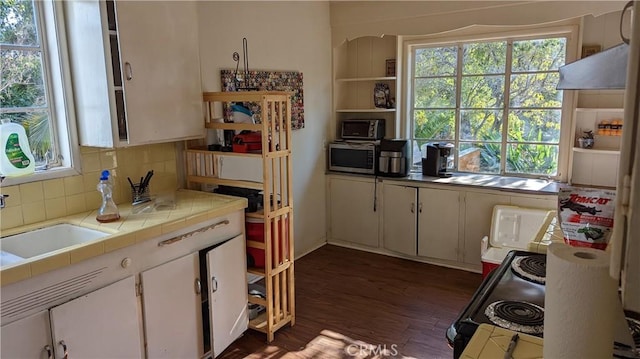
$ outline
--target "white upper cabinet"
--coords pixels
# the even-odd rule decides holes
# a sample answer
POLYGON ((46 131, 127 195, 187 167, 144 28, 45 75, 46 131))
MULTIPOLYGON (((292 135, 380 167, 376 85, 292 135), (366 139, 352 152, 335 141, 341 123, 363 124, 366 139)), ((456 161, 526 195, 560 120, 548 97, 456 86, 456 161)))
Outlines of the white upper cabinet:
POLYGON ((73 86, 80 143, 85 146, 115 147, 174 141, 205 136, 202 121, 202 95, 198 43, 197 2, 145 1, 106 1, 87 0, 65 2, 65 12, 69 44, 73 86))

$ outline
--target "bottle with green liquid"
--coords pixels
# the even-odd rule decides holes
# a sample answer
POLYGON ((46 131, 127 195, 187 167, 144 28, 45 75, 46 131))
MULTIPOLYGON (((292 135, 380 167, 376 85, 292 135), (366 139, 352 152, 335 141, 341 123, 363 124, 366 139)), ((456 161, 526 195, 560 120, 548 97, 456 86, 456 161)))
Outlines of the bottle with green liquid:
POLYGON ((0 154, 0 175, 8 177, 15 177, 34 173, 35 169, 35 160, 30 148, 26 132, 23 126, 17 123, 13 123, 6 119, 0 120, 0 135, 2 151, 0 154))

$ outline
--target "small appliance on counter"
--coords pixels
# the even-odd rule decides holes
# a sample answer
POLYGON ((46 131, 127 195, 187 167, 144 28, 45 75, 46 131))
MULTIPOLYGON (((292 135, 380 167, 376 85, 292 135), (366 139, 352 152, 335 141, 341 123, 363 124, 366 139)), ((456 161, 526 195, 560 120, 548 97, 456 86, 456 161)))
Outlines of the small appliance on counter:
POLYGON ((351 173, 374 175, 376 172, 376 163, 378 155, 379 146, 372 142, 356 142, 345 141, 341 142, 333 142, 328 145, 328 167, 330 171, 335 171, 351 173))
POLYGON ((454 145, 450 143, 430 143, 425 146, 427 150, 422 152, 427 155, 425 159, 423 154, 422 165, 422 174, 425 175, 437 177, 449 177, 452 175, 451 168, 454 161, 450 158, 453 154, 454 145))
POLYGON ((382 139, 380 143, 380 154, 378 168, 378 175, 382 176, 397 177, 403 177, 407 176, 409 168, 408 159, 408 154, 409 140, 400 140, 396 139, 390 140, 382 139))
POLYGON ((340 138, 344 140, 352 140, 375 141, 384 138, 385 134, 385 119, 346 119, 341 122, 340 130, 341 128, 340 138))

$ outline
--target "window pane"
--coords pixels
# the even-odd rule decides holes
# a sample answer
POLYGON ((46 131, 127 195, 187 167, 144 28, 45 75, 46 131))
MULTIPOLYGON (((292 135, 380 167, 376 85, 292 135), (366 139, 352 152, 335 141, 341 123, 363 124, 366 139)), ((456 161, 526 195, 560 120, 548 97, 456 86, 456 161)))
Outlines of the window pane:
POLYGON ((0 107, 4 108, 19 107, 39 107, 46 106, 45 88, 43 79, 41 52, 10 50, 1 50, 0 54, 2 61, 0 80, 2 84, 0 91, 0 107))
POLYGON ((32 1, 10 0, 3 0, 0 4, 0 13, 2 17, 0 20, 0 43, 10 45, 18 45, 39 46, 38 35, 35 19, 35 13, 32 1))
POLYGON ((414 138, 420 139, 437 140, 453 140, 455 137, 455 110, 414 110, 414 138))
POLYGON ((22 125, 25 129, 29 142, 30 147, 35 159, 36 164, 50 162, 56 157, 54 147, 51 138, 52 131, 47 111, 42 111, 11 113, 2 114, 3 118, 11 119, 11 121, 22 125))
POLYGON ((414 86, 414 108, 451 108, 455 107, 456 96, 455 93, 455 78, 451 77, 444 78, 415 79, 414 86))
POLYGON ((566 44, 566 38, 554 38, 552 39, 545 39, 518 41, 513 41, 513 49, 512 72, 518 72, 547 71, 556 70, 561 66, 565 64, 566 44))
POLYGON ((457 47, 452 47, 423 48, 415 50, 415 60, 414 64, 415 70, 415 77, 422 77, 442 75, 456 75, 457 59, 457 47))
POLYGON ((464 172, 485 173, 499 173, 500 165, 500 159, 501 143, 460 143, 459 147, 458 166, 458 171, 464 172))
POLYGON ((504 78, 503 74, 498 76, 466 76, 462 78, 461 107, 464 108, 493 108, 502 107, 504 103, 504 78))
POLYGON ((539 142, 558 143, 560 140, 561 114, 561 110, 513 110, 509 116, 509 131, 508 135, 509 141, 526 142, 539 142))
POLYGON ((501 141, 502 123, 502 110, 463 110, 461 113, 460 136, 461 140, 494 141, 501 141))
POLYGON ((547 108, 552 107, 559 108, 562 104, 562 90, 556 90, 559 77, 559 73, 538 73, 534 74, 511 75, 510 104, 511 107, 536 107, 547 108))
POLYGON ((506 42, 502 41, 501 42, 479 43, 465 44, 463 47, 463 74, 494 74, 505 73, 506 59, 506 42))
POLYGON ((559 146, 555 145, 514 144, 510 144, 507 148, 507 155, 506 172, 515 173, 537 174, 546 175, 557 175, 557 167, 559 146))

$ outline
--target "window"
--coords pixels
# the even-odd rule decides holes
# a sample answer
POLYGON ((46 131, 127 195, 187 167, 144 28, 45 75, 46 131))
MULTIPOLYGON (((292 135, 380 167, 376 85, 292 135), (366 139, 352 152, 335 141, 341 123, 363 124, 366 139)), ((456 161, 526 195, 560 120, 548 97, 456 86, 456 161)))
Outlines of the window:
POLYGON ((414 163, 419 163, 420 151, 427 142, 451 142, 456 148, 454 160, 457 171, 515 176, 558 176, 561 168, 559 164, 563 105, 563 92, 555 89, 559 77, 558 68, 566 62, 568 35, 548 35, 543 37, 511 38, 431 44, 417 44, 410 46, 410 91, 409 102, 411 139, 414 144, 414 163))
POLYGON ((68 69, 62 46, 64 37, 61 20, 61 12, 54 1, 3 0, 0 4, 0 38, 2 63, 1 67, 0 106, 0 116, 22 125, 26 130, 32 152, 36 160, 36 174, 27 179, 22 178, 15 183, 62 176, 70 173, 59 170, 71 168, 78 149, 72 150, 70 144, 74 142, 71 113, 68 109, 72 98, 64 80, 68 69), (41 175, 46 172, 58 172, 56 175, 41 175))

